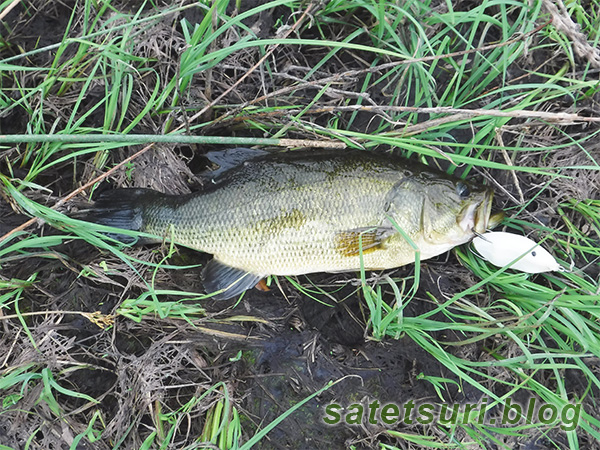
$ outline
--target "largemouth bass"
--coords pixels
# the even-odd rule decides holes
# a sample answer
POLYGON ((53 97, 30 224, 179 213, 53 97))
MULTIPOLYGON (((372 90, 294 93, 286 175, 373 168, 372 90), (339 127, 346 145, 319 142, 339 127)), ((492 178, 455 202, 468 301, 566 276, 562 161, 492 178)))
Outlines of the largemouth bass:
POLYGON ((173 196, 146 189, 120 189, 108 192, 97 200, 88 220, 104 225, 145 232, 215 256, 202 271, 205 290, 220 299, 231 298, 254 286, 262 278, 269 275, 296 275, 317 272, 340 272, 357 270, 362 266, 370 270, 394 268, 414 262, 417 250, 422 261, 469 241, 478 233, 484 233, 489 226, 493 191, 399 159, 367 152, 344 152, 321 154, 306 152, 288 152, 261 156, 250 159, 227 171, 201 192, 183 196, 173 196))

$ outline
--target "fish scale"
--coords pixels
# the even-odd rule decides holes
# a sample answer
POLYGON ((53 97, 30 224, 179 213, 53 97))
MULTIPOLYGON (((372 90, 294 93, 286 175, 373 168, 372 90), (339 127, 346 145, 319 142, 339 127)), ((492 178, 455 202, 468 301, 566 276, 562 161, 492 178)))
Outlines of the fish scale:
MULTIPOLYGON (((272 173, 277 167, 252 166, 244 168, 242 175, 257 177, 256 181, 230 185, 228 189, 220 189, 194 197, 169 214, 169 219, 150 221, 144 231, 163 236, 167 227, 176 216, 180 219, 174 225, 174 239, 181 244, 213 254, 220 262, 258 274, 291 275, 319 271, 342 271, 360 268, 358 256, 344 256, 335 247, 334 235, 345 230, 362 227, 377 226, 384 221, 384 196, 403 175, 396 171, 380 174, 377 179, 352 170, 336 176, 327 176, 326 172, 314 170, 312 166, 296 166, 293 171, 304 174, 304 183, 300 184, 293 178, 286 178, 285 173, 272 173), (348 192, 360 190, 361 196, 349 196, 348 192), (237 205, 233 210, 220 205, 237 205), (270 177, 266 183, 264 177, 270 177)), ((414 261, 414 257, 390 251, 370 254, 368 265, 374 267, 391 267, 414 261)), ((418 228, 407 222, 400 224, 409 235, 414 236, 418 228)))

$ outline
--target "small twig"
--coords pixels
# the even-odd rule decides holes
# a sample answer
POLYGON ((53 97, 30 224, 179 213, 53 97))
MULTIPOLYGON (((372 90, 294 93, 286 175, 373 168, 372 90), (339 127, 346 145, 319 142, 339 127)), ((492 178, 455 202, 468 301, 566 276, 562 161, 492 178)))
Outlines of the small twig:
MULTIPOLYGON (((316 107, 307 109, 304 113, 311 114, 318 114, 334 112, 355 112, 353 111, 378 113, 391 112, 405 112, 427 114, 454 114, 447 118, 433 119, 425 129, 443 123, 475 117, 484 116, 531 119, 544 120, 544 121, 566 125, 571 125, 580 122, 585 122, 600 123, 600 117, 591 117, 583 116, 573 113, 522 110, 506 111, 494 109, 468 109, 445 107, 420 107, 398 106, 378 106, 351 105, 347 106, 316 107)), ((299 110, 272 111, 264 115, 266 116, 285 115, 298 112, 299 110)), ((417 131, 422 131, 424 125, 416 124, 410 130, 412 135, 417 131)), ((243 117, 235 120, 243 120, 243 117)), ((395 125, 398 122, 390 122, 395 125)))
POLYGON ((506 117, 509 118, 526 118, 544 120, 549 122, 567 124, 571 125, 577 122, 596 122, 600 123, 600 117, 587 117, 572 113, 565 113, 561 112, 555 113, 544 111, 519 110, 509 111, 475 108, 477 109, 467 109, 447 107, 417 107, 395 106, 370 106, 352 105, 354 106, 332 107, 319 108, 315 112, 319 113, 331 111, 352 111, 356 110, 361 111, 376 111, 409 112, 431 114, 454 114, 469 115, 470 117, 481 116, 506 117))
POLYGON ((123 166, 135 159, 144 153, 151 148, 154 144, 152 143, 125 159, 121 162, 115 166, 104 173, 95 178, 84 185, 78 188, 56 203, 53 207, 53 209, 57 208, 61 206, 67 201, 71 199, 77 195, 81 192, 91 187, 95 184, 101 181, 119 169, 123 166))

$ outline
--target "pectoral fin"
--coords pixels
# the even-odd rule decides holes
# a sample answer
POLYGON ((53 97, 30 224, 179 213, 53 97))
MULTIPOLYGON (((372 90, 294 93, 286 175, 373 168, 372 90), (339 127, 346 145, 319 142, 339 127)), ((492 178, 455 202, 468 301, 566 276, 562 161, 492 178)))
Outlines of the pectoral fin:
POLYGON ((363 255, 377 250, 383 248, 387 239, 397 231, 393 227, 383 226, 377 227, 364 227, 347 230, 337 233, 334 239, 335 246, 338 252, 345 256, 358 256, 362 250, 363 255))
POLYGON ((263 276, 253 274, 224 264, 213 258, 202 271, 202 278, 205 290, 207 294, 217 293, 211 297, 218 300, 226 300, 237 296, 256 285, 263 276))

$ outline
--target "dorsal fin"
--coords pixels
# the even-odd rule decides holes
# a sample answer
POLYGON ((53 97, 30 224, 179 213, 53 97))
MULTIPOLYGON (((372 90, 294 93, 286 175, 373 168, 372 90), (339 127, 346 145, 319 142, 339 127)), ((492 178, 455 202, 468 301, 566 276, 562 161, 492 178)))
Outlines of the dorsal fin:
POLYGON ((204 171, 201 175, 206 178, 212 178, 213 180, 219 177, 224 173, 243 164, 243 163, 266 155, 270 153, 264 150, 241 147, 217 151, 209 151, 204 156, 219 167, 217 169, 204 171))

